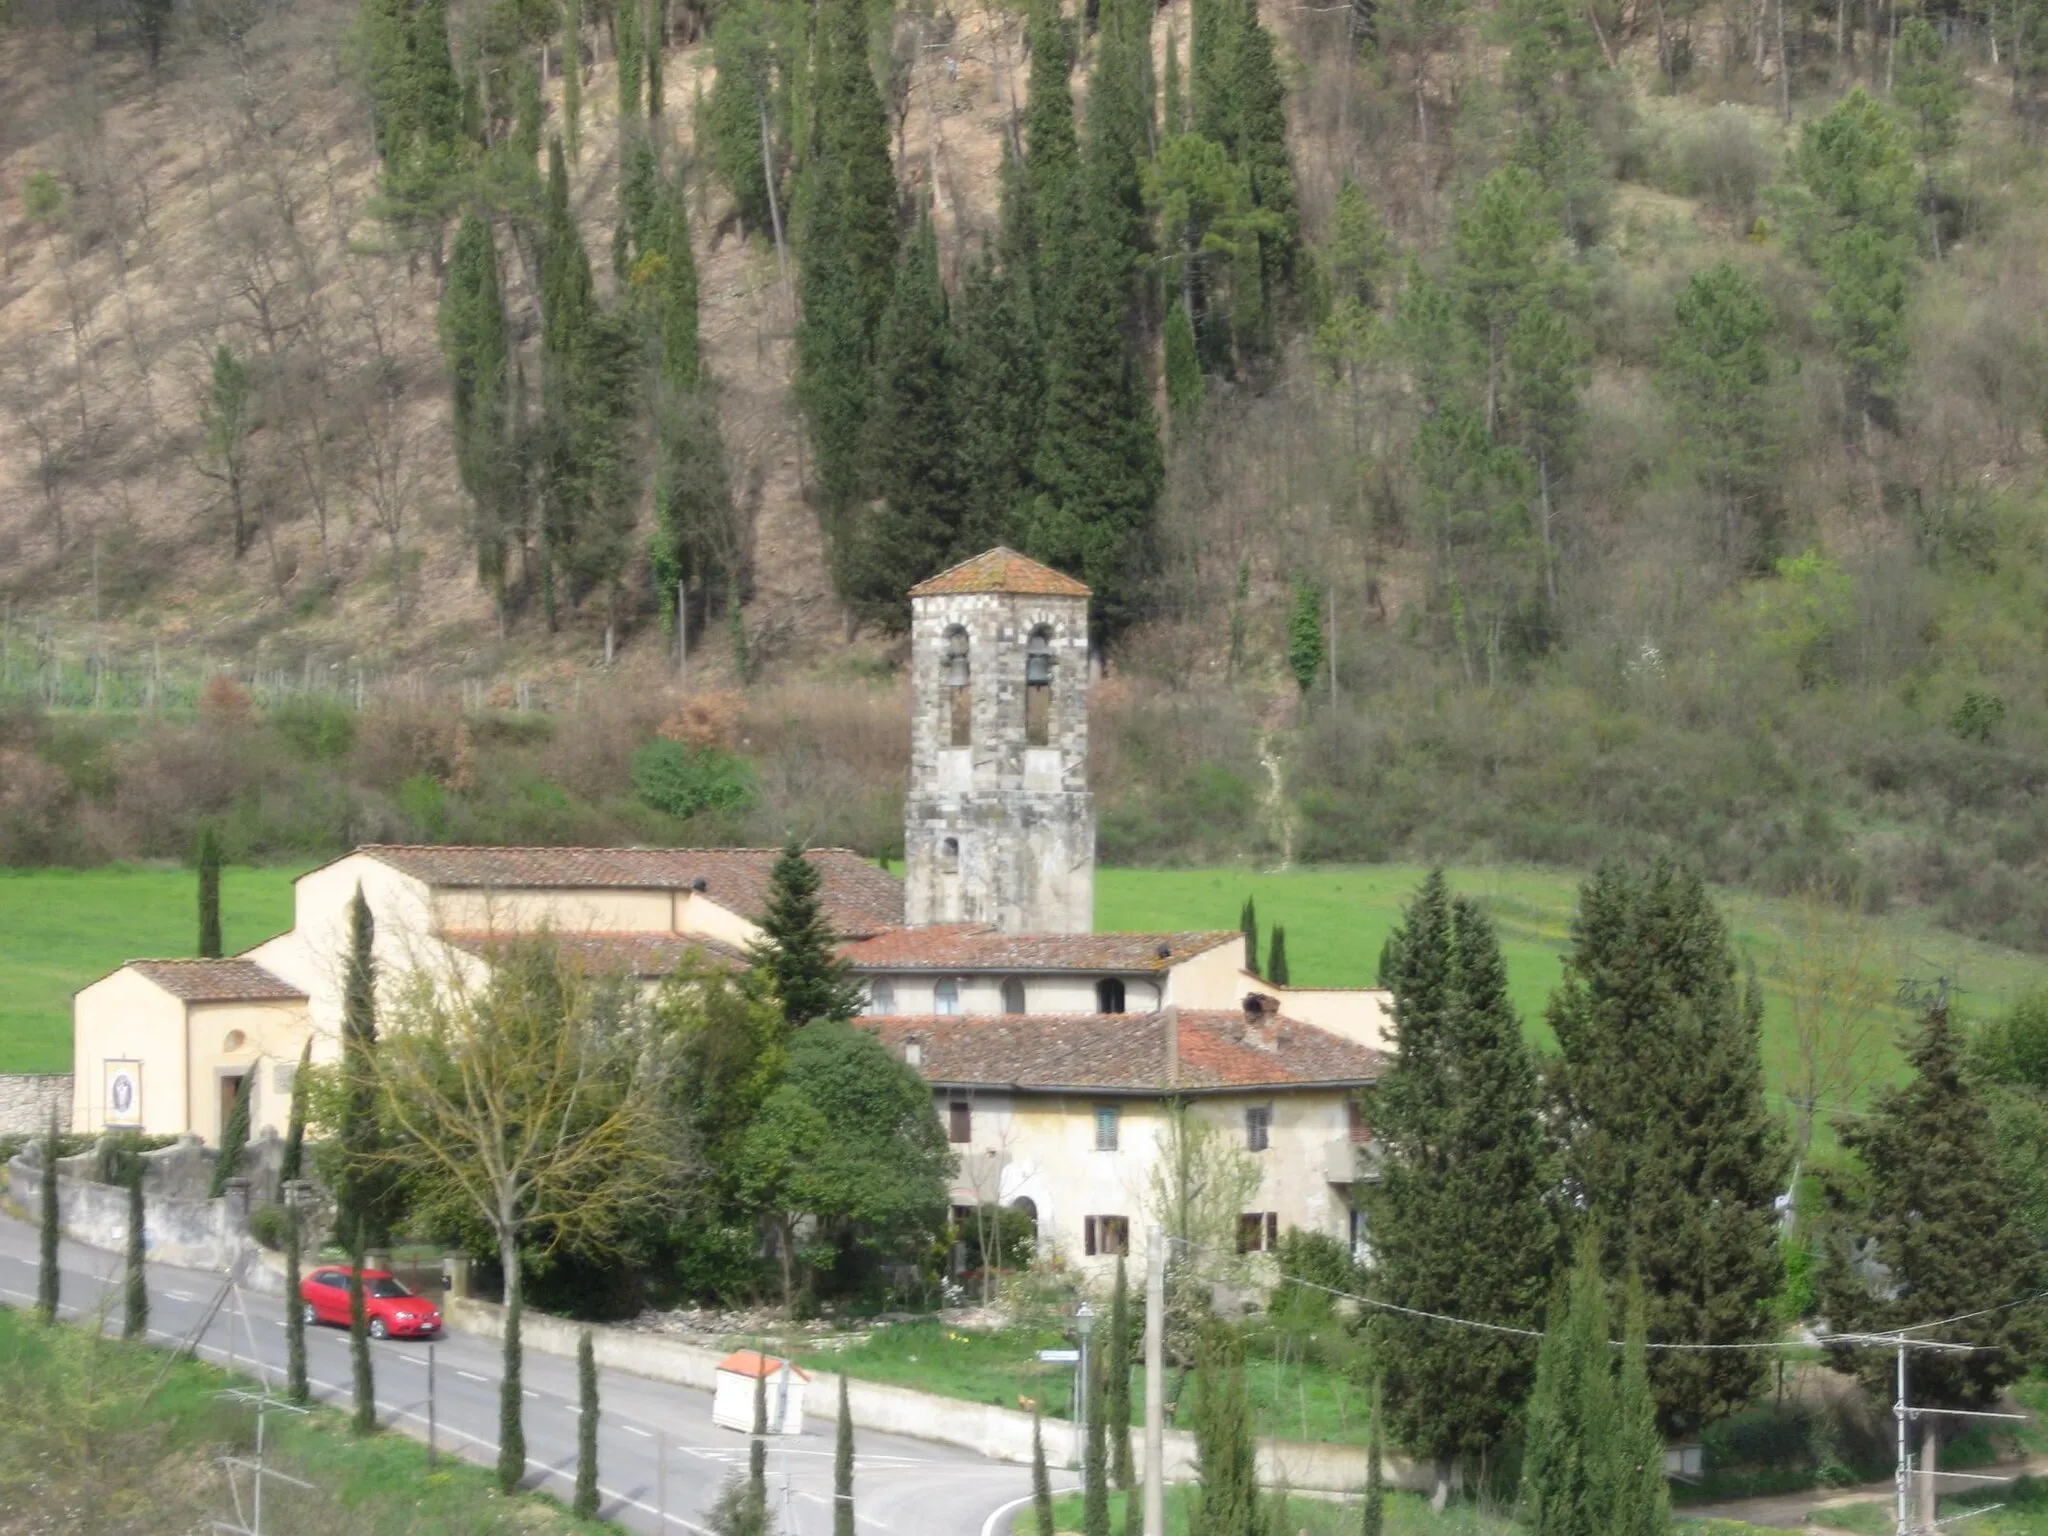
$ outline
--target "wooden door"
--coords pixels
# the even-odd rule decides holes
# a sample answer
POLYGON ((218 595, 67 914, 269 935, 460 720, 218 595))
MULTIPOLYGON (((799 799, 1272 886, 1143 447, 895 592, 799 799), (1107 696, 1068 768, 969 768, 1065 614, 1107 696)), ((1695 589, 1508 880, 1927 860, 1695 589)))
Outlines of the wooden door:
POLYGON ((233 1113, 234 1107, 244 1079, 241 1075, 230 1075, 219 1078, 220 1100, 220 1117, 218 1123, 223 1136, 233 1113))

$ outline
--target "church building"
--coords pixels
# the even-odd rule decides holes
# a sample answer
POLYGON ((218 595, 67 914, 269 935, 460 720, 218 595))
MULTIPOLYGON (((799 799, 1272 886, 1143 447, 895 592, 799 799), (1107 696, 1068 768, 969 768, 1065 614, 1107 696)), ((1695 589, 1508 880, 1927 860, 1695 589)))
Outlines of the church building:
MULTIPOLYGON (((1088 588, 1009 549, 994 549, 912 588, 912 715, 903 881, 849 849, 811 849, 826 917, 868 997, 863 1024, 932 1083, 935 1107, 960 1153, 955 1212, 996 1202, 1032 1213, 1041 1249, 1086 1267, 1111 1261, 1142 1233, 1152 1173, 1172 1105, 1210 1121, 1258 1160, 1263 1182, 1241 1225, 1240 1248, 1263 1252, 1291 1225, 1358 1240, 1351 1190, 1364 1169, 1370 1127, 1360 1099, 1386 1061, 1387 995, 1367 989, 1277 988, 1252 975, 1239 931, 1094 932, 1095 814, 1088 776, 1088 588)), ((250 1075, 252 1127, 285 1129, 294 1066, 309 1035, 317 1061, 338 1057, 349 904, 360 888, 374 915, 380 976, 436 965, 485 975, 492 940, 545 926, 595 964, 618 967, 653 984, 688 959, 742 969, 765 910, 776 849, 534 848, 365 845, 297 880, 293 928, 230 960, 134 960, 76 995, 74 1131, 188 1132, 216 1141, 244 1078, 250 1075)))

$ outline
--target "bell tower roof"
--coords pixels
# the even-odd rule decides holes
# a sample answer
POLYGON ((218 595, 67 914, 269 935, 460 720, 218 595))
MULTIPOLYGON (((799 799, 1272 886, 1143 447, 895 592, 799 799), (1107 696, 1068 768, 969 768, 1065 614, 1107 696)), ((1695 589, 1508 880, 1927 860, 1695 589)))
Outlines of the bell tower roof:
POLYGON ((995 593, 1055 597, 1088 598, 1091 590, 1079 581, 1008 548, 999 546, 950 568, 910 588, 911 598, 936 596, 995 593))

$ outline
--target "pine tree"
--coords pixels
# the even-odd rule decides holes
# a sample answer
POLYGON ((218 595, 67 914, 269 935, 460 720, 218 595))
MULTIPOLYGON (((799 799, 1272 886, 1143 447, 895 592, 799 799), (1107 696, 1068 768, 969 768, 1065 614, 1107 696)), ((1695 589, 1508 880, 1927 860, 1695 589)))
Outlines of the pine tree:
MULTIPOLYGON (((577 1469, 572 1508, 574 1514, 585 1519, 595 1519, 599 1510, 598 1454, 599 1406, 598 1377, 591 1329, 579 1330, 577 1354, 579 1389, 579 1408, 577 1446, 577 1469)), ((634 0, 626 0, 622 14, 631 12, 634 0)))
POLYGON ((1084 1383, 1086 1430, 1083 1476, 1084 1511, 1083 1516, 1083 1536, 1110 1536, 1108 1447, 1105 1419, 1104 1369, 1100 1351, 1091 1353, 1084 1383))
POLYGON ((502 302, 495 240, 489 221, 473 213, 465 217, 457 235, 439 314, 440 336, 450 378, 452 402, 451 418, 457 471, 471 502, 471 536, 479 576, 498 604, 502 629, 506 618, 508 595, 508 541, 515 530, 514 485, 508 471, 507 415, 510 403, 510 347, 502 302))
POLYGON ((843 1371, 840 1376, 834 1467, 834 1497, 833 1536, 856 1536, 854 1495, 855 1451, 854 1431, 850 1413, 848 1379, 843 1371))
POLYGON ((1467 329, 1477 338, 1487 363, 1485 413, 1489 433, 1497 430, 1509 337, 1526 309, 1557 297, 1564 275, 1553 251, 1563 234, 1554 198, 1531 171, 1519 166, 1507 166, 1484 179, 1459 213, 1454 227, 1452 281, 1467 329))
POLYGON ((1537 483, 1536 527, 1543 547, 1546 593, 1553 609, 1557 604, 1556 570, 1560 553, 1558 502, 1565 482, 1583 446, 1581 394, 1590 376, 1591 342, 1573 317, 1549 306, 1535 305, 1523 311, 1508 335, 1500 424, 1507 440, 1519 446, 1535 467, 1537 483))
MULTIPOLYGON (((125 1180, 127 1196, 127 1242, 125 1259, 124 1314, 123 1338, 147 1339, 149 1304, 146 1270, 146 1206, 144 1182, 146 1167, 140 1152, 131 1147, 128 1155, 125 1180)), ((288 1311, 296 1311, 297 1285, 295 1252, 287 1255, 293 1261, 288 1267, 288 1311)))
POLYGON ((1523 1519, 1532 1536, 1606 1536, 1615 1510, 1618 1430, 1614 1353, 1599 1250, 1594 1240, 1582 1241, 1572 1270, 1559 1280, 1551 1301, 1528 1412, 1522 1488, 1523 1519))
POLYGON ((1320 253, 1327 299, 1333 304, 1349 297, 1368 309, 1378 309, 1384 297, 1383 290, 1390 253, 1385 221, 1362 187, 1347 174, 1340 185, 1334 214, 1332 238, 1320 253))
POLYGON ((220 958, 223 952, 220 898, 221 854, 218 832, 208 823, 200 833, 197 857, 198 881, 198 953, 200 958, 220 958))
MULTIPOLYGON (((1562 1056, 1553 1077, 1557 1123, 1569 1127, 1565 1169, 1589 1219, 1603 1232, 1609 1274, 1639 1273, 1647 1298, 1647 1323, 1652 1340, 1736 1344, 1766 1339, 1777 1331, 1770 1307, 1781 1277, 1774 1204, 1789 1164, 1781 1128, 1765 1103, 1761 1057, 1761 995, 1738 986, 1726 927, 1698 874, 1667 859, 1640 873, 1610 863, 1582 885, 1563 982, 1548 1013, 1562 1056)), ((1751 1401, 1766 1363, 1756 1350, 1660 1351, 1651 1366, 1665 1432, 1687 1435, 1751 1401)))
POLYGON ((834 938, 819 899, 821 876, 794 838, 785 845, 772 870, 767 910, 761 921, 762 937, 752 952, 753 961, 765 974, 790 1026, 798 1027, 819 1020, 849 1020, 859 1011, 863 994, 847 962, 836 954, 834 938))
POLYGON ((1693 475, 1722 508, 1722 543, 1728 556, 1753 569, 1772 554, 1781 441, 1779 400, 1786 367, 1778 342, 1778 316, 1753 279, 1733 263, 1723 262, 1693 276, 1675 303, 1673 322, 1659 348, 1656 384, 1683 439, 1693 475))
POLYGON ((1199 1490, 1195 1497, 1189 1525, 1191 1536, 1267 1536, 1259 1507, 1253 1425, 1240 1343, 1218 1327, 1206 1330, 1198 1352, 1194 1434, 1199 1490))
POLYGON ((1055 1524, 1051 1491, 1042 1435, 1042 1411, 1034 1399, 1032 1410, 1033 1419, 1032 1464, 1032 1497, 1036 1536, 1055 1536, 1055 1524))
POLYGON ((60 1253, 61 1217, 59 1195, 60 1118, 54 1109, 42 1150, 39 1201, 39 1265, 36 1313, 46 1325, 56 1322, 61 1290, 60 1253))
POLYGON ((1275 986, 1284 988, 1291 983, 1286 951, 1286 935, 1284 926, 1277 924, 1273 927, 1266 966, 1263 974, 1265 979, 1275 986))
MULTIPOLYGON (((1838 1125, 1839 1140, 1861 1163, 1860 1189, 1836 1188, 1835 1199, 1845 1210, 1831 1236, 1821 1295, 1829 1321, 1838 1332, 1886 1331, 1941 1318, 1968 1316, 1966 1322, 1918 1331, 1921 1337, 1971 1343, 1971 1353, 1918 1352, 1911 1363, 1913 1400, 1946 1407, 1981 1407, 2024 1373, 2044 1342, 2037 1308, 2010 1305, 2042 1287, 2044 1265, 2018 1214, 2025 1202, 2007 1183, 1997 1153, 1994 1128, 1980 1089, 1964 1071, 1944 995, 1926 1013, 1905 1046, 1911 1078, 1878 1094, 1866 1115, 1838 1125), (1870 1278, 1866 1263, 1884 1266, 1882 1288, 1870 1278), (1870 1242, 1865 1264, 1857 1263, 1854 1244, 1870 1242)), ((1831 1363, 1858 1376, 1873 1396, 1892 1396, 1890 1351, 1842 1350, 1831 1363)))
POLYGON ((241 1076, 229 1116, 221 1131, 220 1142, 211 1177, 208 1198, 221 1198, 225 1193, 228 1182, 239 1177, 251 1130, 250 1100, 256 1075, 256 1068, 252 1064, 241 1076))
POLYGON ((1244 936, 1245 968, 1255 976, 1259 976, 1261 960, 1259 940, 1259 927, 1254 898, 1248 896, 1241 909, 1240 928, 1244 936))
POLYGON ((1106 1359, 1107 1380, 1102 1413, 1111 1439, 1111 1475, 1117 1487, 1127 1492, 1135 1486, 1136 1478, 1131 1447, 1131 1323, 1127 1269, 1124 1257, 1119 1255, 1109 1321, 1109 1338, 1106 1359))
MULTIPOLYGON (((795 235, 802 314, 797 333, 797 397, 809 424, 820 486, 839 526, 860 492, 875 334, 890 295, 897 253, 896 188, 889 157, 887 117, 870 67, 865 6, 857 0, 831 0, 821 7, 813 84, 814 138, 799 193, 795 235)), ((834 549, 840 565, 853 551, 843 538, 834 549)))
MULTIPOLYGON (((1506 994, 1505 973, 1493 927, 1473 902, 1453 896, 1440 871, 1424 883, 1380 957, 1380 982, 1394 993, 1396 1055, 1375 1093, 1374 1133, 1385 1152, 1384 1176, 1370 1203, 1379 1264, 1372 1273, 1374 1295, 1383 1300, 1519 1328, 1539 1319, 1556 1246, 1535 1067, 1506 994)), ((1447 1489, 1453 1462, 1488 1451, 1506 1433, 1533 1377, 1533 1350, 1520 1338, 1388 1315, 1380 1334, 1388 1435, 1437 1465, 1439 1494, 1447 1489)))
POLYGON ((867 488, 880 502, 861 519, 842 592, 857 611, 890 632, 908 628, 907 586, 946 567, 958 541, 959 496, 956 346, 939 272, 936 235, 928 212, 904 240, 893 292, 876 337, 876 365, 867 430, 867 488))
POLYGON ((1293 602, 1288 625, 1288 666, 1304 696, 1308 694, 1322 669, 1327 654, 1323 621, 1323 598, 1319 585, 1305 577, 1297 577, 1294 583, 1293 602))
POLYGON ((636 264, 658 251, 665 253, 668 245, 668 209, 662 182, 659 156, 650 133, 633 130, 622 143, 622 161, 619 184, 619 218, 614 237, 614 269, 620 283, 635 290, 635 298, 645 281, 636 281, 636 264))

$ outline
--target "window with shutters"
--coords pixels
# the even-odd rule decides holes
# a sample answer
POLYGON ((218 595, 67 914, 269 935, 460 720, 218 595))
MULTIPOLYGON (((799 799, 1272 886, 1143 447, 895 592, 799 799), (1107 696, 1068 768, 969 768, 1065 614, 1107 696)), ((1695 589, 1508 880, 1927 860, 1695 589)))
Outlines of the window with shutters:
POLYGON ((1114 1105, 1097 1106, 1094 1112, 1096 1151, 1118 1151, 1121 1109, 1114 1105))
POLYGON ((949 1100, 948 1109, 949 1140, 955 1144, 963 1144, 972 1141, 972 1104, 967 1098, 954 1098, 949 1100))
POLYGON ((934 1013, 941 1015, 957 1015, 960 1011, 960 990, 958 981, 951 978, 944 978, 936 983, 934 997, 934 1013))
POLYGON ((1276 1212, 1248 1212, 1241 1214, 1239 1222, 1238 1249, 1240 1253, 1268 1253, 1278 1249, 1278 1220, 1276 1212))
POLYGON ((1245 1109, 1246 1146, 1249 1151, 1260 1152, 1269 1148, 1272 1111, 1270 1106, 1255 1106, 1245 1109))
POLYGON ((1003 1009, 1006 1014, 1023 1015, 1026 1011, 1026 993, 1024 981, 1019 977, 1009 977, 1004 979, 1002 986, 1003 1009))
POLYGON ((1129 1218, 1121 1215, 1090 1215, 1084 1219, 1084 1249, 1087 1256, 1112 1257, 1126 1255, 1129 1251, 1129 1218))

